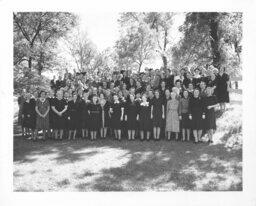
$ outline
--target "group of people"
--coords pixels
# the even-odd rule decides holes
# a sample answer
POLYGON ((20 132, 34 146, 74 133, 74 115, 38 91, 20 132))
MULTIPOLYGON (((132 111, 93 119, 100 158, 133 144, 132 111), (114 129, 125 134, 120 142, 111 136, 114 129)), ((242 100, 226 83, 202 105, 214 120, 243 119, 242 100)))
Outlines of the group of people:
POLYGON ((194 143, 202 142, 202 134, 208 135, 208 142, 211 143, 213 134, 216 129, 216 119, 215 112, 217 107, 224 112, 225 104, 229 102, 229 77, 223 67, 217 69, 212 66, 194 68, 193 69, 183 68, 179 70, 161 69, 154 70, 146 68, 145 72, 137 73, 133 73, 129 70, 113 72, 110 76, 104 75, 98 75, 93 79, 86 73, 66 73, 63 77, 59 76, 57 80, 54 78, 50 83, 51 90, 47 91, 33 91, 29 89, 23 90, 18 99, 19 109, 20 107, 18 120, 22 127, 23 135, 30 135, 34 141, 38 138, 38 132, 42 130, 42 138, 65 139, 63 138, 74 139, 78 137, 94 140, 98 138, 114 137, 118 140, 126 138, 130 140, 140 139, 141 140, 156 140, 165 139, 170 140, 173 138, 176 140, 189 141, 193 138, 194 143))

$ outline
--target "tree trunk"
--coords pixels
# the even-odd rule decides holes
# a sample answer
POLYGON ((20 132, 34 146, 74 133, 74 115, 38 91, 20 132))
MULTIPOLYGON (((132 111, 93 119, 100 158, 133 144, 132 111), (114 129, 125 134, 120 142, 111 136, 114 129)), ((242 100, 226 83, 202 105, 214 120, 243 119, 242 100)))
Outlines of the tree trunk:
POLYGON ((142 62, 140 62, 139 65, 138 73, 140 73, 142 64, 142 62))
POLYGON ((31 71, 32 65, 32 57, 29 57, 28 62, 28 67, 31 71))
POLYGON ((168 69, 167 68, 167 59, 165 55, 162 55, 162 58, 164 70, 168 69))
POLYGON ((219 49, 219 41, 218 30, 219 28, 218 21, 216 21, 216 14, 211 18, 210 23, 210 30, 211 42, 210 40, 212 50, 213 62, 213 66, 217 68, 221 67, 220 66, 221 55, 219 49))
POLYGON ((43 52, 40 52, 40 56, 38 64, 38 74, 41 75, 43 68, 43 60, 44 62, 43 57, 43 52))

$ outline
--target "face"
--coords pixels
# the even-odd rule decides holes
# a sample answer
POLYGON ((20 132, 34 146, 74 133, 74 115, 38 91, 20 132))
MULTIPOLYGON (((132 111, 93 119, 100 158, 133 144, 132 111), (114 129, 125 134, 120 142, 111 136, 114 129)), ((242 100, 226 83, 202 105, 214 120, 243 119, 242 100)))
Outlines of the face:
POLYGON ((38 93, 36 92, 34 92, 33 95, 36 99, 38 97, 38 93))
POLYGON ((171 93, 171 98, 174 99, 176 98, 176 93, 174 92, 171 93))
POLYGON ((178 82, 176 82, 176 86, 179 87, 181 86, 181 84, 178 80, 178 82))
POLYGON ((206 92, 208 96, 211 96, 212 94, 212 88, 211 87, 207 87, 206 92))
POLYGON ((62 99, 63 95, 64 94, 60 91, 57 92, 57 97, 58 99, 62 99))
POLYGON ((44 99, 46 97, 46 93, 44 92, 42 92, 40 96, 40 97, 44 99))
POLYGON ((194 97, 198 97, 199 95, 199 90, 195 89, 197 90, 194 90, 194 97))
POLYGON ((115 102, 116 101, 118 100, 118 96, 116 95, 113 96, 115 102))
POLYGON ((30 100, 31 99, 31 95, 32 94, 29 93, 25 94, 25 96, 26 100, 30 100))
POLYGON ((89 93, 84 92, 83 95, 84 99, 87 99, 89 95, 89 93))
POLYGON ((189 90, 193 90, 193 84, 191 82, 188 86, 189 90))
POLYGON ((94 104, 95 103, 97 102, 97 96, 93 96, 93 100, 92 98, 94 104))
POLYGON ((188 97, 188 93, 189 92, 185 91, 184 90, 183 95, 186 99, 188 97))
POLYGON ((100 97, 102 99, 104 99, 104 96, 101 92, 100 97))
POLYGON ((206 85, 205 82, 201 82, 200 85, 201 90, 202 89, 205 89, 206 85))
POLYGON ((165 92, 166 97, 167 96, 170 96, 170 92, 168 88, 165 92))
POLYGON ((150 90, 148 94, 149 94, 150 97, 153 97, 154 95, 152 90, 150 90))
POLYGON ((131 95, 129 96, 131 101, 133 102, 135 98, 135 96, 133 95, 131 95))
POLYGON ((77 94, 75 92, 73 95, 73 99, 76 100, 77 98, 77 94))
POLYGON ((142 97, 142 101, 145 102, 147 101, 147 99, 146 95, 143 95, 142 97))
POLYGON ((156 98, 159 98, 159 92, 157 91, 155 91, 155 94, 156 98))

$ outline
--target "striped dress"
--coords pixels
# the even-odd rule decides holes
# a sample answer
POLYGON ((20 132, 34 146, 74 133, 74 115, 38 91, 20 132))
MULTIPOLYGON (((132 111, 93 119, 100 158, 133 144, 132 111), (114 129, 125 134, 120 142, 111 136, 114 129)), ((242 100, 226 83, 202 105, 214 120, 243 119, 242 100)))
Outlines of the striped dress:
MULTIPOLYGON (((42 117, 37 114, 36 124, 36 128, 39 130, 44 129, 49 129, 49 111, 45 118, 42 117)), ((49 102, 46 98, 44 101, 41 101, 39 98, 36 103, 36 105, 38 109, 41 114, 45 114, 45 113, 50 106, 49 102)))

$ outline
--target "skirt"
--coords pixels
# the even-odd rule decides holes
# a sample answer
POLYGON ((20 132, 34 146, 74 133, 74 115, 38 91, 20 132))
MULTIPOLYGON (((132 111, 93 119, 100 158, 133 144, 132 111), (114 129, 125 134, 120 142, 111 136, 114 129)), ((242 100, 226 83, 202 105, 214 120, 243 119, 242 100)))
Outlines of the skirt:
POLYGON ((191 120, 189 118, 189 114, 187 113, 182 113, 181 128, 184 129, 190 129, 191 127, 191 120))

